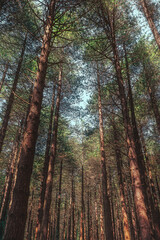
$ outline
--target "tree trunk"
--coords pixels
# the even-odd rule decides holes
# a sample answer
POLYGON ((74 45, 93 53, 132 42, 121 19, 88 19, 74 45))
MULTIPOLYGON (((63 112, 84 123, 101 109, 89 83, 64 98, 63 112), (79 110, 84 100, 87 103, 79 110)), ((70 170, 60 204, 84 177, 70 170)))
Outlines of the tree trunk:
POLYGON ((2 124, 2 126, 0 130, 0 152, 1 154, 3 144, 7 129, 8 124, 10 117, 10 115, 12 108, 14 100, 14 96, 17 86, 21 69, 22 64, 25 51, 26 43, 27 39, 27 35, 26 34, 25 38, 22 48, 21 54, 19 60, 17 68, 15 75, 14 81, 12 87, 8 102, 7 107, 2 124))
POLYGON ((122 163, 121 152, 119 146, 119 142, 118 135, 114 120, 112 119, 113 132, 114 138, 114 144, 115 152, 117 167, 119 183, 120 191, 120 196, 122 211, 123 224, 124 234, 124 240, 131 239, 130 234, 129 224, 128 221, 126 205, 125 201, 124 190, 123 180, 122 169, 122 163))
POLYGON ((96 222, 95 226, 96 226, 95 231, 96 235, 95 233, 95 238, 98 240, 99 240, 99 233, 98 220, 98 215, 97 202, 96 189, 94 190, 95 200, 95 222, 96 222))
POLYGON ((151 238, 151 229, 150 224, 147 213, 147 210, 144 199, 143 190, 142 191, 143 186, 141 182, 139 166, 138 167, 137 157, 135 149, 135 145, 133 136, 132 127, 130 121, 129 114, 125 92, 122 75, 121 72, 121 65, 120 67, 118 52, 115 38, 113 24, 112 26, 112 47, 114 55, 115 68, 117 76, 117 81, 119 88, 119 94, 121 102, 122 112, 125 131, 126 135, 126 139, 128 150, 128 155, 130 163, 130 167, 132 182, 133 187, 134 191, 134 198, 137 214, 138 219, 140 228, 140 232, 142 240, 150 240, 151 238))
POLYGON ((64 218, 63 227, 62 236, 62 240, 65 240, 66 234, 66 223, 67 209, 67 196, 65 200, 65 205, 64 218))
POLYGON ((107 176, 106 165, 105 161, 106 161, 105 157, 104 144, 104 136, 103 123, 102 108, 101 99, 100 80, 98 65, 97 66, 97 77, 98 95, 98 100, 99 118, 99 127, 100 139, 101 157, 101 162, 102 180, 102 193, 103 199, 104 217, 104 227, 106 240, 107 239, 113 240, 113 230, 112 225, 111 210, 109 196, 107 190, 107 176))
POLYGON ((58 193, 56 193, 56 197, 55 206, 54 212, 53 225, 53 239, 56 239, 56 229, 57 215, 57 205, 58 197, 58 193))
POLYGON ((84 204, 84 177, 83 168, 83 164, 82 167, 82 181, 81 185, 82 183, 81 196, 81 211, 80 226, 80 240, 84 240, 84 207, 85 209, 84 204))
POLYGON ((42 175, 41 186, 40 199, 38 211, 38 217, 37 222, 35 239, 39 238, 40 234, 41 222, 42 222, 43 212, 44 198, 45 196, 46 182, 48 170, 49 160, 49 155, 51 142, 51 138, 52 126, 53 121, 54 105, 55 91, 55 87, 54 85, 53 90, 52 101, 50 113, 50 118, 48 131, 46 147, 45 153, 45 157, 43 169, 42 175))
MULTIPOLYGON (((21 121, 21 126, 20 126, 17 134, 15 143, 12 154, 11 155, 11 163, 9 160, 9 167, 8 171, 9 171, 5 187, 5 189, 2 204, 0 214, 0 224, 6 220, 8 209, 9 211, 9 204, 10 202, 13 189, 13 184, 15 169, 16 162, 19 149, 20 139, 21 141, 21 135, 23 123, 23 121, 21 121)), ((0 235, 2 235, 2 231, 4 234, 4 230, 3 228, 1 232, 0 230, 0 235)), ((3 226, 5 226, 4 223, 3 226)))
POLYGON ((160 135, 160 114, 157 101, 156 98, 154 90, 152 88, 149 83, 149 81, 147 78, 148 92, 149 94, 152 107, 156 122, 157 128, 160 135))
POLYGON ((151 170, 148 156, 147 151, 145 144, 145 140, 144 140, 142 128, 141 129, 141 139, 145 156, 147 168, 148 169, 148 173, 150 182, 150 189, 151 187, 150 191, 151 205, 152 214, 153 218, 154 227, 156 238, 157 240, 160 239, 160 214, 158 205, 158 201, 156 193, 156 188, 155 190, 154 182, 152 178, 152 174, 151 170))
POLYGON ((48 16, 44 34, 42 48, 38 66, 38 70, 35 84, 34 86, 30 109, 27 122, 27 127, 25 131, 23 140, 22 145, 21 155, 18 168, 16 184, 14 189, 12 205, 8 216, 7 225, 5 231, 4 240, 15 240, 13 239, 23 240, 24 236, 25 225, 27 216, 27 210, 29 194, 29 189, 30 181, 33 165, 36 141, 37 139, 39 122, 41 109, 42 100, 46 74, 47 68, 48 57, 50 52, 50 46, 52 29, 54 14, 54 0, 51 0, 49 7, 49 16, 48 16))
POLYGON ((26 238, 27 240, 31 240, 32 225, 32 218, 31 220, 32 215, 33 201, 34 193, 34 189, 32 192, 32 196, 30 206, 29 214, 28 218, 27 233, 26 238))
POLYGON ((72 240, 75 240, 75 189, 74 182, 73 169, 72 171, 72 240))
POLYGON ((53 131, 52 142, 51 146, 49 162, 48 169, 48 173, 46 182, 46 186, 44 202, 43 211, 43 215, 40 233, 40 240, 46 239, 47 235, 48 226, 49 218, 49 212, 51 203, 52 193, 53 177, 55 161, 56 156, 57 142, 58 123, 59 116, 60 102, 61 93, 62 83, 62 66, 60 66, 59 74, 58 89, 57 96, 55 113, 53 131))
MULTIPOLYGON (((127 55, 125 45, 124 43, 123 48, 124 46, 125 57, 126 67, 128 84, 129 94, 129 100, 131 112, 131 119, 133 130, 133 134, 135 145, 135 150, 137 155, 138 161, 138 163, 137 161, 139 167, 141 180, 143 187, 143 192, 145 203, 147 207, 147 209, 148 215, 152 226, 152 220, 153 222, 153 230, 157 236, 157 238, 160 238, 159 220, 158 220, 160 217, 160 215, 155 206, 152 198, 152 194, 150 190, 149 184, 146 167, 145 165, 144 158, 142 150, 142 147, 138 131, 137 125, 134 108, 134 103, 132 93, 131 84, 130 80, 129 67, 127 55), (153 216, 153 221, 152 218, 152 214, 153 216)), ((160 123, 159 121, 159 125, 160 127, 160 123)), ((160 120, 160 115, 159 118, 160 120)))
POLYGON ((147 5, 146 0, 141 0, 141 6, 142 4, 144 14, 147 20, 151 30, 154 36, 156 42, 160 50, 160 34, 159 34, 157 29, 154 23, 151 15, 149 11, 149 9, 147 5))
POLYGON ((56 236, 56 240, 59 240, 60 238, 60 217, 61 203, 61 193, 62 179, 62 172, 63 160, 61 160, 60 172, 59 185, 58 202, 57 217, 57 221, 56 236))
POLYGON ((0 212, 0 239, 2 239, 4 233, 6 222, 7 217, 7 213, 9 209, 9 205, 11 198, 12 191, 13 187, 13 183, 14 173, 15 163, 17 155, 19 142, 16 141, 11 154, 11 160, 9 162, 8 172, 6 178, 4 189, 3 197, 0 212))
POLYGON ((67 234, 67 240, 71 240, 71 213, 72 209, 71 211, 72 205, 71 207, 72 202, 71 204, 72 200, 70 197, 70 203, 69 212, 68 221, 67 234))
POLYGON ((149 220, 147 213, 147 207, 144 200, 143 189, 142 191, 143 186, 141 182, 140 173, 139 167, 137 161, 138 161, 137 156, 135 150, 135 145, 133 136, 132 127, 130 122, 128 106, 123 81, 122 75, 117 46, 115 32, 115 8, 111 13, 110 11, 106 6, 104 7, 102 0, 101 3, 100 7, 101 13, 101 15, 100 15, 104 24, 104 30, 106 34, 106 36, 110 41, 112 48, 114 59, 115 68, 116 72, 117 82, 119 89, 119 95, 121 103, 123 120, 125 130, 126 140, 128 151, 128 156, 130 163, 130 168, 133 188, 134 190, 134 198, 140 229, 140 233, 142 240, 150 240, 151 238, 151 228, 149 220), (106 26, 108 26, 109 32, 107 31, 106 26), (112 19, 111 18, 111 14, 113 14, 112 19))
POLYGON ((8 68, 8 63, 7 61, 4 72, 3 73, 2 79, 0 85, 0 94, 5 80, 5 79, 8 68))

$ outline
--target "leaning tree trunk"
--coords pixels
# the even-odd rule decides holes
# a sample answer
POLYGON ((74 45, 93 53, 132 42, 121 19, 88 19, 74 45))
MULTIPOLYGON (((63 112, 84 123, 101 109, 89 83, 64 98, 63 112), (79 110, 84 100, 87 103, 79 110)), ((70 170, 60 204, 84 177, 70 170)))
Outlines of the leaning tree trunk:
POLYGON ((1 92, 5 79, 8 68, 8 61, 5 67, 5 69, 3 73, 2 79, 0 85, 0 92, 1 92))
POLYGON ((137 161, 138 161, 135 149, 135 144, 133 136, 133 131, 132 126, 130 121, 129 112, 126 95, 125 92, 122 75, 117 46, 115 32, 115 9, 112 11, 105 6, 104 6, 102 0, 100 2, 100 15, 104 25, 104 30, 106 34, 106 36, 110 41, 113 53, 115 67, 118 87, 119 87, 119 95, 121 103, 122 113, 125 132, 128 151, 128 156, 130 164, 130 167, 132 182, 134 193, 134 198, 140 229, 141 240, 150 240, 151 238, 151 228, 149 220, 147 213, 147 207, 144 200, 143 190, 143 186, 141 182, 139 166, 137 161), (109 32, 108 33, 106 26, 107 28, 108 26, 109 32))
POLYGON ((19 60, 17 68, 15 75, 14 81, 12 87, 8 102, 7 107, 4 118, 2 124, 2 126, 0 130, 0 151, 1 153, 2 149, 3 144, 7 129, 8 124, 10 117, 10 115, 12 108, 14 100, 14 96, 17 86, 21 69, 22 64, 25 51, 26 43, 27 39, 27 35, 26 34, 25 38, 22 48, 21 54, 19 60))
POLYGON ((10 165, 9 170, 8 180, 6 184, 5 189, 2 205, 0 213, 0 221, 3 221, 5 219, 9 206, 10 199, 13 185, 13 181, 15 166, 16 161, 18 153, 19 147, 21 136, 22 129, 23 123, 23 121, 22 121, 16 137, 15 145, 13 150, 12 157, 10 165))
POLYGON ((150 12, 148 7, 147 4, 146 0, 140 0, 141 6, 142 4, 144 14, 147 20, 151 30, 153 34, 157 44, 160 50, 160 35, 155 25, 150 12))
POLYGON ((50 113, 50 120, 49 124, 47 140, 45 153, 45 157, 43 169, 41 185, 40 199, 38 211, 38 215, 37 224, 35 232, 35 239, 39 238, 40 233, 40 229, 43 215, 43 209, 45 193, 46 186, 46 182, 48 170, 49 160, 49 154, 51 142, 51 138, 52 126, 53 121, 54 105, 55 91, 55 87, 54 85, 53 90, 52 101, 50 113))
POLYGON ((98 65, 97 66, 97 77, 98 95, 98 101, 99 119, 99 128, 100 138, 101 156, 101 162, 102 180, 102 191, 104 216, 104 227, 106 239, 114 240, 113 239, 113 231, 111 213, 111 208, 110 204, 109 195, 107 191, 107 176, 106 165, 105 161, 106 161, 105 157, 104 142, 104 138, 103 121, 102 110, 101 97, 100 82, 100 78, 99 74, 98 65))
POLYGON ((52 28, 54 16, 54 7, 55 3, 54 0, 51 0, 49 7, 49 14, 47 18, 45 30, 40 58, 39 59, 38 70, 34 87, 33 92, 31 103, 30 110, 28 117, 27 126, 25 131, 23 140, 22 144, 21 155, 19 163, 16 182, 13 195, 13 199, 10 211, 9 211, 6 229, 5 228, 4 240, 15 240, 13 239, 23 240, 24 236, 25 225, 27 216, 27 210, 29 194, 29 188, 33 164, 35 149, 36 142, 38 134, 38 129, 40 116, 43 93, 47 68, 48 57, 50 52, 50 45, 52 33, 52 28))
POLYGON ((59 75, 58 86, 58 90, 56 104, 55 114, 54 121, 53 132, 51 148, 49 162, 48 169, 48 173, 46 182, 46 186, 44 202, 43 211, 43 215, 40 233, 40 238, 38 239, 42 240, 47 238, 47 234, 49 218, 49 213, 51 202, 52 191, 53 179, 54 168, 56 155, 57 143, 58 122, 59 118, 60 103, 61 97, 62 79, 62 66, 60 66, 59 75))
POLYGON ((134 193, 134 198, 140 229, 140 233, 142 240, 150 240, 151 238, 151 229, 150 224, 147 213, 147 208, 145 204, 143 192, 142 187, 143 189, 143 186, 141 182, 140 171, 139 169, 137 156, 135 150, 135 144, 133 136, 132 127, 130 121, 128 108, 123 81, 119 59, 114 32, 112 32, 112 45, 114 56, 116 73, 117 75, 117 82, 118 82, 120 98, 121 102, 123 119, 126 136, 126 140, 128 149, 128 155, 130 163, 130 167, 132 182, 134 193))
POLYGON ((0 211, 0 239, 2 239, 4 233, 7 216, 7 214, 9 209, 9 205, 11 201, 12 194, 14 183, 13 185, 14 179, 15 169, 16 161, 18 153, 20 140, 21 130, 21 128, 18 132, 13 150, 11 154, 11 161, 9 161, 8 172, 6 179, 5 185, 4 187, 4 191, 1 208, 0 211))
MULTIPOLYGON (((150 190, 149 182, 147 174, 147 170, 145 164, 144 158, 142 150, 142 145, 140 139, 140 137, 138 131, 136 118, 135 114, 133 97, 132 92, 130 79, 129 66, 126 49, 125 44, 124 45, 125 59, 126 65, 126 69, 128 84, 128 89, 129 101, 131 113, 131 119, 133 130, 133 134, 135 145, 135 150, 137 155, 140 172, 141 181, 143 186, 143 192, 145 203, 147 207, 149 219, 150 219, 152 225, 152 221, 153 221, 153 230, 155 233, 158 240, 160 237, 160 230, 159 221, 160 217, 159 210, 154 203, 152 197, 151 188, 150 190), (153 220, 152 220, 152 216, 153 216, 153 220)), ((159 128, 160 126, 160 120, 159 122, 159 128)), ((159 116, 159 121, 160 119, 160 114, 159 116)))

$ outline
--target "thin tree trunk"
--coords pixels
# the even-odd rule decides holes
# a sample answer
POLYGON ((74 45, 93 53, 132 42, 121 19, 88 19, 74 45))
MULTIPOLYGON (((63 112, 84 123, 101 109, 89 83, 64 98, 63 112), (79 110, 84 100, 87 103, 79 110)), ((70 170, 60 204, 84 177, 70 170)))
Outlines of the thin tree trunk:
POLYGON ((76 239, 75 238, 75 191, 74 180, 73 169, 72 172, 72 240, 76 239))
POLYGON ((148 173, 150 182, 150 192, 151 204, 151 208, 153 217, 153 221, 155 230, 156 238, 157 240, 160 239, 160 214, 158 205, 158 201, 156 193, 156 188, 155 190, 154 182, 152 178, 152 174, 151 170, 148 156, 147 151, 145 144, 145 140, 144 140, 142 128, 140 128, 141 132, 141 139, 145 156, 147 168, 148 169, 148 173), (151 194, 152 191, 152 196, 151 194))
POLYGON ((115 152, 117 167, 119 183, 120 191, 120 196, 122 211, 123 224, 124 234, 124 239, 131 239, 130 234, 129 224, 128 221, 126 205, 125 201, 124 190, 123 180, 122 169, 122 161, 121 152, 119 146, 119 142, 117 130, 113 118, 112 120, 113 131, 114 139, 114 144, 115 152))
POLYGON ((4 240, 15 240, 13 239, 23 240, 26 221, 27 215, 27 210, 29 194, 29 189, 30 181, 33 165, 35 149, 36 142, 38 133, 38 129, 40 116, 42 100, 46 74, 47 68, 48 57, 50 52, 50 44, 51 40, 52 28, 54 16, 54 0, 51 0, 49 7, 49 14, 47 20, 41 53, 39 61, 38 70, 35 84, 34 86, 29 115, 28 114, 27 128, 26 128, 22 145, 21 155, 18 168, 16 184, 14 189, 12 205, 8 215, 7 225, 5 231, 4 240))
POLYGON ((10 164, 9 171, 8 180, 6 184, 5 189, 2 205, 0 213, 0 221, 4 220, 6 217, 7 212, 9 207, 9 203, 11 198, 11 194, 13 187, 13 181, 15 166, 16 161, 19 149, 19 147, 21 136, 22 129, 23 123, 23 121, 21 121, 21 126, 19 128, 16 138, 14 149, 12 155, 12 159, 10 164))
POLYGON ((58 90, 56 104, 55 114, 54 121, 53 132, 51 148, 49 162, 48 169, 48 173, 46 182, 46 186, 44 202, 43 211, 43 215, 40 233, 40 238, 38 239, 42 240, 46 238, 47 236, 48 225, 49 217, 49 212, 51 203, 52 193, 53 177, 55 161, 56 156, 57 142, 58 123, 59 116, 60 102, 61 93, 62 83, 62 67, 61 65, 59 71, 58 90))
POLYGON ((111 210, 109 196, 107 190, 107 176, 106 165, 105 161, 106 161, 105 157, 104 144, 104 136, 103 123, 102 108, 101 99, 100 80, 98 65, 97 66, 97 77, 98 95, 98 100, 99 118, 99 128, 100 138, 101 156, 101 162, 102 180, 102 193, 103 199, 104 217, 104 223, 105 235, 106 239, 114 240, 113 239, 113 230, 112 225, 111 210))
POLYGON ((157 29, 155 25, 151 15, 149 11, 149 8, 148 8, 146 0, 141 0, 141 6, 142 4, 144 14, 147 20, 151 30, 154 36, 156 42, 160 50, 160 34, 159 34, 157 29))
POLYGON ((8 61, 5 66, 5 69, 3 73, 2 79, 0 85, 0 94, 5 80, 5 79, 8 68, 8 61))
POLYGON ((66 223, 67 209, 67 196, 65 199, 65 205, 64 218, 63 227, 62 236, 62 240, 65 240, 66 234, 66 223))
POLYGON ((4 232, 7 218, 7 213, 9 209, 9 205, 11 197, 13 183, 13 179, 15 164, 17 149, 18 151, 17 141, 16 141, 11 154, 9 162, 8 171, 6 178, 3 195, 1 206, 0 213, 0 239, 4 238, 3 237, 4 232))
POLYGON ((53 226, 53 239, 56 239, 56 229, 57 215, 57 207, 58 197, 58 193, 57 191, 56 196, 55 206, 54 213, 53 226))
POLYGON ((41 222, 42 222, 43 212, 44 198, 45 196, 46 182, 48 170, 49 160, 49 154, 51 142, 51 138, 52 126, 53 121, 54 105, 55 91, 55 87, 54 85, 53 90, 52 101, 50 113, 50 118, 48 132, 46 147, 45 153, 45 157, 43 169, 42 175, 41 186, 40 199, 38 211, 38 216, 36 230, 35 239, 39 238, 40 234, 41 222))
MULTIPOLYGON (((88 188, 88 238, 86 239, 91 240, 92 239, 91 234, 91 222, 90 209, 90 192, 88 188)), ((89 189, 89 186, 88 187, 89 189)))
POLYGON ((69 212, 68 221, 67 234, 67 240, 71 240, 71 214, 72 210, 71 207, 72 209, 71 203, 72 205, 72 200, 70 196, 70 203, 69 212))
POLYGON ((112 213, 112 218, 113 232, 113 239, 116 240, 116 236, 115 225, 115 217, 114 208, 114 204, 113 193, 114 195, 111 179, 111 169, 109 166, 109 182, 110 196, 110 201, 112 213))
POLYGON ((2 126, 0 130, 0 152, 1 154, 3 144, 7 129, 8 124, 10 117, 10 115, 12 108, 14 100, 14 96, 17 86, 21 69, 22 64, 25 51, 26 43, 27 39, 27 35, 26 34, 25 38, 22 48, 21 54, 19 60, 17 68, 15 75, 15 76, 11 91, 7 105, 7 107, 2 124, 2 126))
POLYGON ((57 217, 57 221, 56 236, 56 240, 59 240, 60 238, 60 217, 61 203, 61 195, 62 181, 62 174, 63 160, 61 160, 60 171, 59 185, 58 202, 57 217))
POLYGON ((32 218, 31 220, 32 215, 33 201, 34 193, 34 189, 32 192, 32 196, 30 206, 29 214, 28 218, 27 231, 26 239, 29 240, 31 240, 32 224, 31 225, 32 222, 32 218))
POLYGON ((155 172, 155 176, 157 189, 159 198, 160 200, 160 191, 159 182, 157 176, 157 172, 155 172))
POLYGON ((151 86, 150 85, 148 78, 147 80, 147 75, 146 73, 146 77, 148 88, 148 92, 149 94, 152 107, 156 122, 157 128, 160 136, 160 114, 157 101, 156 98, 155 93, 151 86))
POLYGON ((96 225, 95 232, 96 232, 95 236, 97 240, 99 240, 99 234, 98 221, 98 215, 97 202, 96 189, 94 190, 95 200, 95 220, 96 224, 94 225, 96 225))
POLYGON ((84 240, 84 179, 83 164, 82 167, 82 180, 81 185, 82 183, 81 196, 81 210, 80 225, 80 240, 84 240))

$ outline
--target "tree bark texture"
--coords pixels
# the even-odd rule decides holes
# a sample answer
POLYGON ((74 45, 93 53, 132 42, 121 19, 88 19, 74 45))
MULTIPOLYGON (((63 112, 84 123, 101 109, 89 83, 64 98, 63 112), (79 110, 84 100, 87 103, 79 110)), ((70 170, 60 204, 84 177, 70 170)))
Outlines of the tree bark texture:
POLYGON ((40 199, 38 211, 38 216, 36 229, 35 233, 36 231, 35 239, 39 238, 41 225, 43 214, 43 209, 45 193, 46 186, 46 182, 48 171, 49 160, 49 156, 51 141, 52 125, 53 121, 54 105, 55 91, 55 87, 54 85, 53 90, 52 101, 50 113, 50 118, 48 131, 46 147, 45 153, 45 157, 43 169, 42 175, 41 186, 40 199))
POLYGON ((42 240, 46 238, 47 236, 48 225, 49 219, 49 213, 51 202, 52 195, 53 177, 55 161, 56 156, 57 142, 58 123, 60 106, 61 95, 62 83, 62 66, 60 66, 59 73, 58 88, 55 112, 54 122, 52 138, 52 142, 51 146, 49 162, 48 168, 48 172, 47 176, 45 193, 43 211, 43 215, 40 233, 40 238, 38 239, 42 240))
POLYGON ((142 0, 140 1, 143 8, 143 11, 145 16, 147 20, 151 30, 154 36, 156 42, 160 50, 160 35, 155 25, 151 15, 149 11, 149 9, 147 5, 147 1, 146 0, 142 0))
POLYGON ((8 215, 8 218, 4 236, 4 240, 13 240, 17 239, 19 240, 23 240, 26 221, 27 215, 27 210, 29 194, 29 188, 34 159, 35 147, 38 134, 38 129, 40 116, 43 93, 47 68, 48 57, 50 52, 50 44, 51 40, 52 28, 54 17, 54 0, 51 0, 49 7, 49 14, 47 18, 45 30, 41 52, 39 60, 38 69, 31 102, 30 110, 27 121, 27 126, 25 131, 23 140, 22 145, 21 155, 18 168, 16 184, 14 189, 12 205, 8 215))
POLYGON ((104 226, 106 239, 114 240, 113 239, 113 232, 112 223, 111 212, 111 208, 110 204, 109 195, 107 191, 107 178, 106 163, 104 145, 104 136, 103 123, 102 108, 101 97, 100 82, 100 78, 98 66, 97 64, 97 77, 98 95, 98 101, 99 119, 99 126, 100 140, 101 158, 101 162, 102 180, 102 193, 103 199, 104 217, 104 226))
POLYGON ((121 152, 119 148, 119 141, 116 127, 114 121, 113 119, 112 122, 113 130, 114 140, 114 144, 115 152, 117 167, 119 183, 120 191, 120 196, 122 211, 123 224, 124 234, 124 240, 131 239, 130 234, 129 224, 128 221, 126 205, 125 201, 124 190, 123 180, 122 171, 122 163, 121 152))
POLYGON ((62 181, 62 174, 63 160, 61 160, 60 169, 59 185, 58 202, 57 217, 57 221, 56 236, 56 240, 59 240, 60 238, 60 217, 61 203, 61 195, 62 181))
POLYGON ((17 69, 16 71, 14 80, 11 91, 7 105, 7 107, 2 124, 0 131, 0 152, 1 154, 3 144, 7 129, 8 124, 10 117, 10 115, 14 101, 14 96, 17 86, 21 69, 22 64, 25 51, 26 43, 27 39, 27 35, 26 34, 25 38, 22 48, 20 57, 18 63, 17 69))

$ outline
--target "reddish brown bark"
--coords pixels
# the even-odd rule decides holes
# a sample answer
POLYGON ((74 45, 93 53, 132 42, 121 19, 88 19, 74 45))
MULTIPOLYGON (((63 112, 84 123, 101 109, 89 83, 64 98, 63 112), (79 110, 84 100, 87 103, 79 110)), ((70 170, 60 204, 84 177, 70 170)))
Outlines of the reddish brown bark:
POLYGON ((114 240, 113 239, 113 230, 112 226, 111 209, 110 204, 109 195, 107 191, 107 176, 106 165, 105 161, 106 161, 105 157, 104 142, 104 137, 103 122, 102 109, 101 98, 100 81, 100 77, 98 68, 98 64, 97 67, 97 77, 98 95, 98 101, 99 119, 99 127, 100 139, 101 157, 101 162, 102 180, 102 192, 103 200, 104 218, 104 226, 106 239, 114 240))
POLYGON ((51 203, 52 193, 53 177, 55 161, 56 156, 57 142, 58 123, 59 117, 60 102, 61 98, 62 79, 62 66, 60 66, 59 75, 58 85, 58 89, 57 96, 55 113, 53 130, 52 141, 51 147, 50 154, 48 169, 48 173, 46 182, 46 186, 44 202, 43 211, 43 215, 40 233, 40 240, 46 239, 47 235, 49 218, 49 212, 51 203))
POLYGON ((41 225, 43 214, 43 209, 45 193, 46 186, 46 182, 48 170, 49 160, 49 154, 51 142, 51 138, 52 126, 53 121, 54 105, 55 91, 55 87, 54 85, 53 90, 52 101, 50 113, 50 118, 48 132, 46 147, 45 153, 45 157, 43 169, 42 175, 41 186, 40 199, 38 211, 38 216, 36 230, 36 234, 35 238, 39 238, 41 225))
POLYGON ((143 189, 142 191, 143 186, 141 182, 141 180, 137 157, 135 149, 135 144, 133 136, 132 127, 130 122, 129 113, 125 91, 123 83, 123 80, 121 72, 121 67, 119 61, 118 51, 115 36, 114 27, 114 23, 110 22, 112 41, 111 39, 112 48, 114 56, 115 68, 117 77, 117 81, 119 89, 119 94, 121 102, 122 112, 125 131, 126 135, 126 139, 128 150, 128 155, 130 163, 130 168, 132 181, 134 192, 134 198, 137 214, 138 219, 140 228, 140 232, 142 240, 150 240, 151 238, 151 230, 150 223, 148 218, 146 206, 144 200, 143 189))
POLYGON ((30 109, 27 122, 27 127, 25 131, 23 140, 22 145, 21 155, 18 168, 16 184, 14 189, 12 205, 8 216, 7 225, 5 231, 4 240, 11 240, 16 239, 23 240, 24 236, 25 225, 27 216, 27 210, 29 194, 29 189, 31 174, 32 172, 36 140, 37 140, 38 130, 40 115, 45 79, 47 68, 48 57, 50 52, 50 47, 52 28, 53 21, 54 15, 54 0, 51 0, 49 7, 49 15, 48 15, 45 29, 45 33, 43 39, 43 43, 41 53, 39 60, 37 76, 36 77, 36 81, 34 86, 30 109))
POLYGON ((60 171, 59 186, 58 201, 57 217, 57 221, 56 236, 56 240, 59 240, 60 238, 60 217, 61 203, 61 195, 62 181, 62 174, 63 160, 61 160, 60 171))
POLYGON ((8 68, 8 61, 6 65, 5 66, 5 67, 2 78, 0 85, 0 92, 1 92, 5 79, 8 68))
POLYGON ((95 202, 95 226, 96 224, 95 233, 95 238, 98 240, 99 240, 99 232, 98 219, 98 215, 97 202, 96 189, 94 190, 94 194, 95 198, 94 196, 95 202))
POLYGON ((32 194, 31 200, 29 213, 28 218, 27 230, 26 237, 27 240, 31 240, 32 230, 32 213, 33 203, 34 191, 33 189, 32 194))
POLYGON ((100 9, 100 14, 102 21, 104 25, 104 30, 109 41, 110 41, 113 53, 115 67, 118 87, 119 87, 119 96, 120 98, 122 111, 124 127, 125 129, 126 141, 128 149, 128 156, 129 158, 131 175, 133 188, 134 190, 134 199, 136 208, 137 216, 139 222, 141 239, 144 240, 150 240, 151 238, 151 229, 146 207, 144 200, 143 189, 142 191, 143 186, 141 182, 139 167, 137 161, 137 157, 135 149, 135 144, 133 136, 132 127, 129 116, 129 112, 128 107, 123 81, 119 59, 115 33, 115 14, 116 10, 114 7, 112 11, 108 9, 106 5, 104 6, 102 1, 101 0, 100 9), (109 29, 109 31, 106 30, 109 29))
POLYGON ((147 3, 146 0, 141 0, 140 2, 143 8, 143 11, 145 16, 147 20, 151 30, 154 36, 156 42, 160 50, 160 35, 156 27, 152 18, 152 16, 148 6, 147 7, 147 3))
POLYGON ((0 151, 1 153, 2 149, 3 144, 7 129, 8 124, 10 117, 10 115, 12 108, 14 100, 14 96, 17 86, 21 69, 22 64, 25 51, 26 43, 27 39, 27 35, 26 34, 25 38, 22 48, 21 54, 19 59, 17 69, 16 71, 14 80, 11 91, 7 105, 7 107, 2 124, 2 126, 0 130, 0 151))
POLYGON ((11 162, 9 162, 9 172, 5 188, 5 192, 4 193, 2 205, 0 213, 0 221, 5 219, 3 218, 5 218, 9 207, 9 203, 11 198, 11 193, 13 189, 13 181, 15 169, 15 164, 16 162, 19 149, 20 139, 21 141, 21 135, 22 131, 23 121, 21 121, 21 126, 20 126, 17 134, 15 143, 12 154, 11 155, 11 162))
POLYGON ((143 147, 144 155, 145 155, 146 163, 148 171, 149 178, 150 184, 150 196, 151 208, 153 219, 155 235, 156 239, 159 239, 160 237, 160 214, 158 205, 158 201, 156 193, 156 189, 155 188, 151 170, 149 158, 147 152, 147 151, 143 134, 142 127, 141 129, 141 139, 143 147))
POLYGON ((135 149, 137 156, 137 162, 139 167, 141 180, 143 187, 143 189, 142 187, 145 203, 147 207, 147 212, 152 226, 152 220, 153 222, 153 232, 155 227, 155 233, 157 236, 157 238, 160 238, 159 232, 160 233, 159 225, 159 221, 158 219, 160 218, 159 211, 156 210, 156 207, 153 201, 148 179, 146 166, 145 165, 144 158, 142 150, 142 147, 138 131, 137 125, 134 108, 134 103, 132 93, 130 78, 129 67, 126 49, 124 44, 125 59, 126 65, 127 78, 128 82, 128 86, 129 92, 128 91, 130 107, 131 111, 131 119, 133 130, 133 134, 135 145, 135 149), (153 216, 153 221, 152 218, 152 214, 153 216))
POLYGON ((122 161, 121 152, 119 146, 119 142, 117 130, 113 118, 112 120, 113 131, 114 139, 114 144, 115 152, 117 167, 119 183, 120 191, 120 196, 122 211, 123 225, 124 235, 124 239, 131 239, 130 234, 129 224, 128 221, 126 205, 125 201, 124 190, 123 180, 122 169, 122 161))

